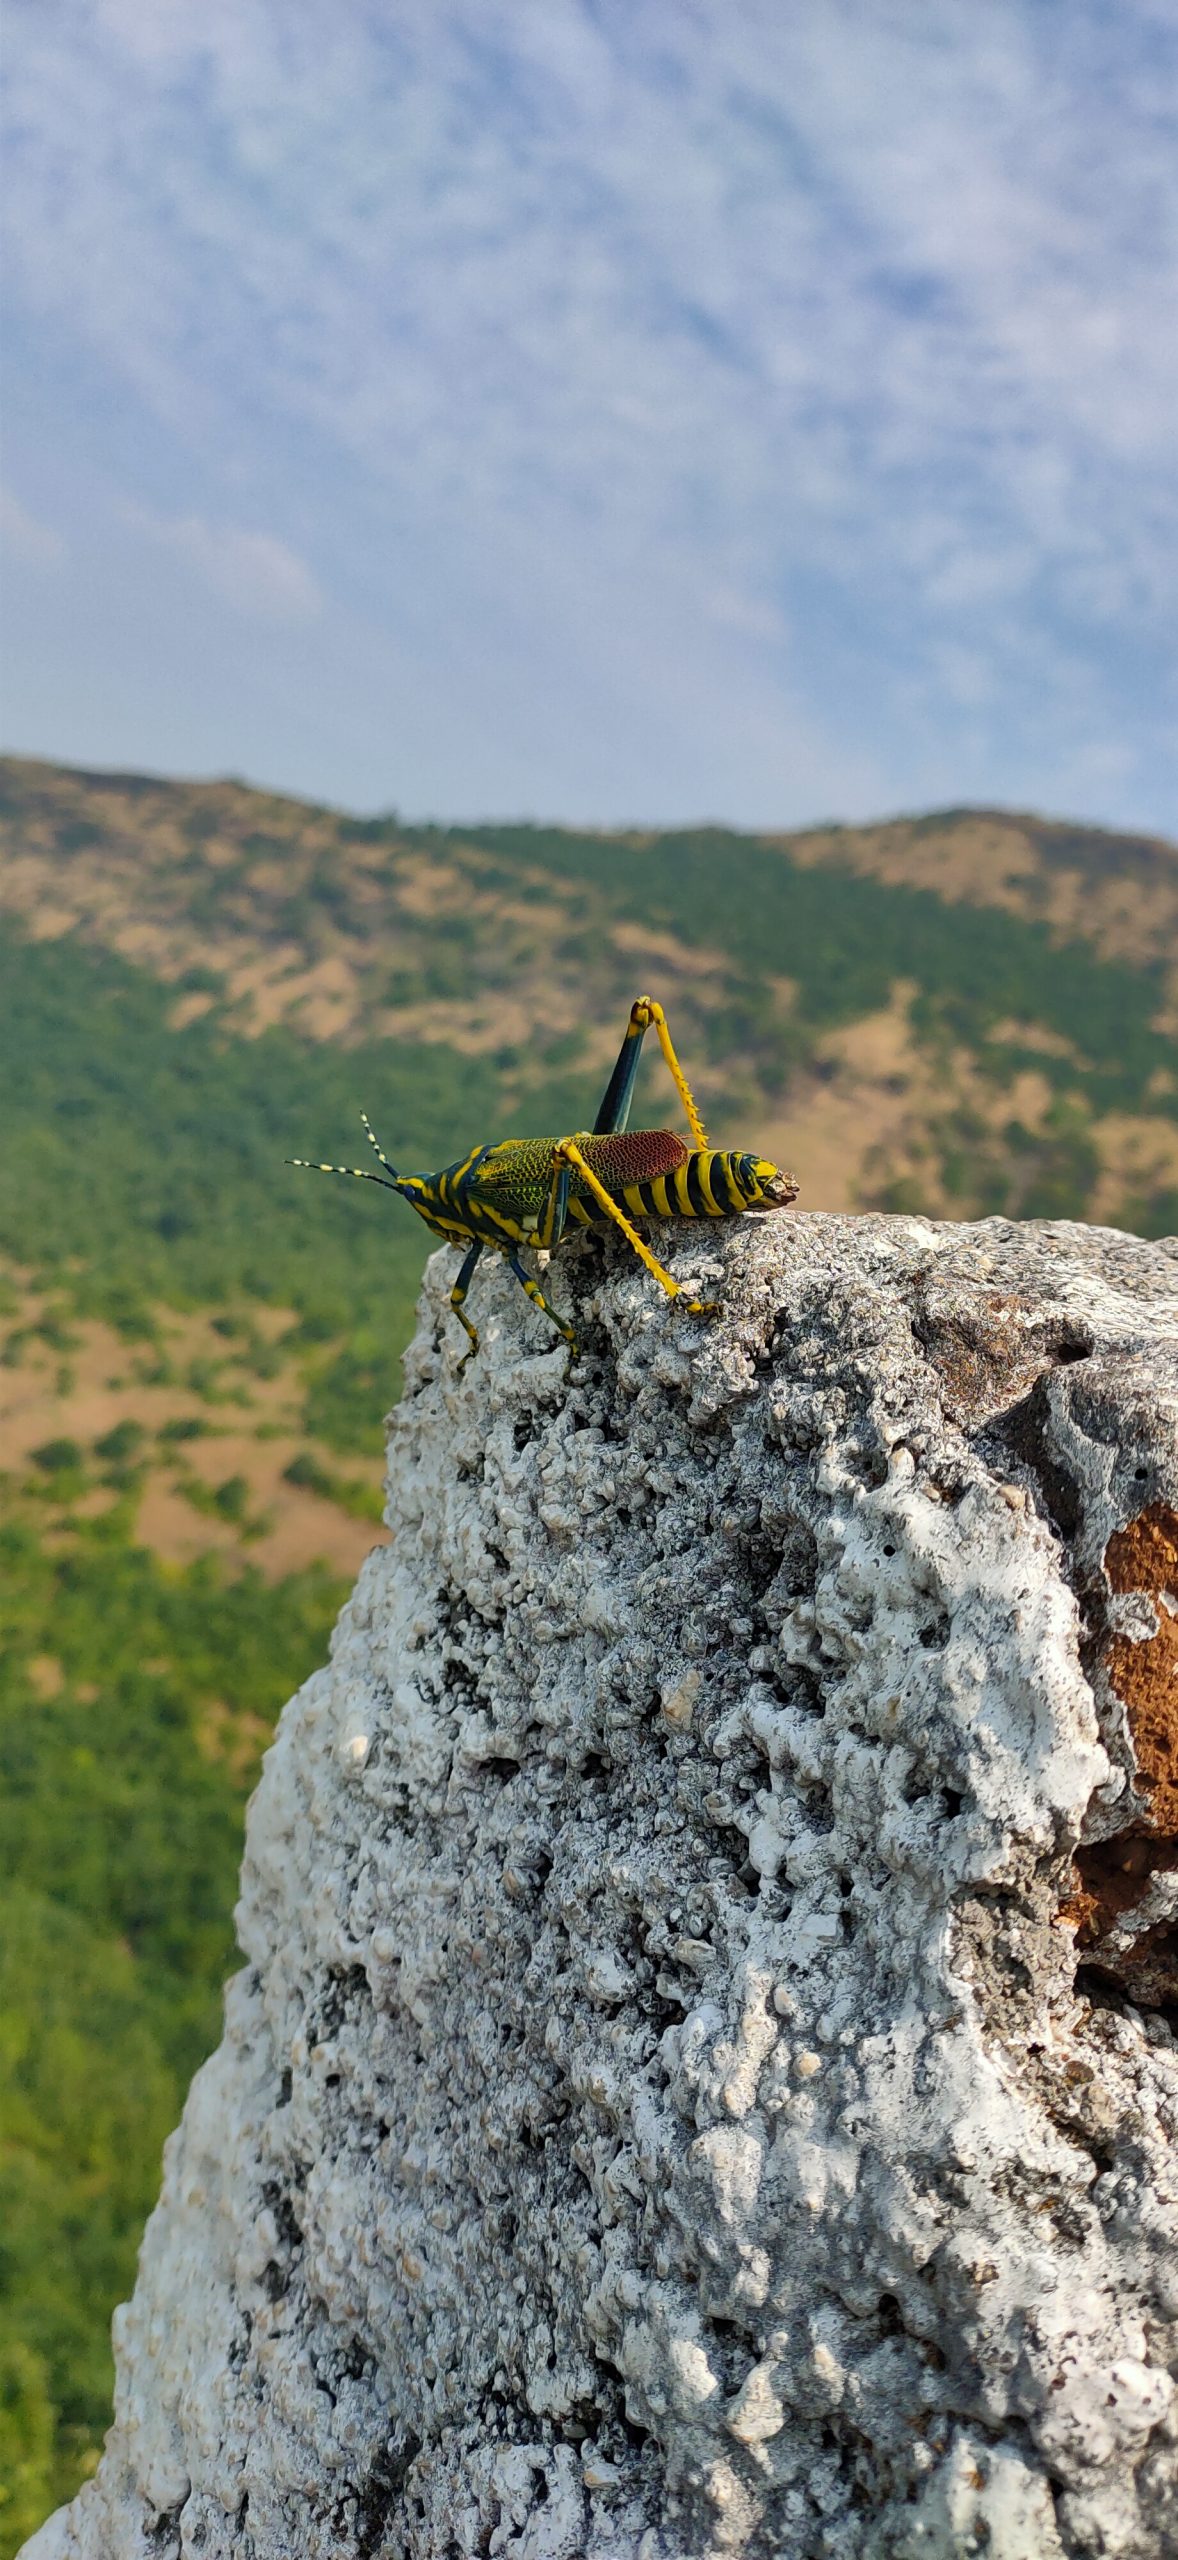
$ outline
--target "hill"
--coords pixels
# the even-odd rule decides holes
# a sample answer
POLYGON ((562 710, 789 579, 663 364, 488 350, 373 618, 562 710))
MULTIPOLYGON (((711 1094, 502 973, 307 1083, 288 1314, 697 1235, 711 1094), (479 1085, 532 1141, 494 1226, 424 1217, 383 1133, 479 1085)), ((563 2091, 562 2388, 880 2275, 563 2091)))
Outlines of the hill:
MULTIPOLYGON (((382 1411, 392 1399, 426 1237, 402 1204, 288 1171, 286 1156, 353 1158, 364 1104, 396 1161, 436 1167, 480 1137, 577 1128, 590 1116, 633 995, 646 985, 663 999, 718 1143, 756 1143, 800 1177, 803 1205, 1094 1217, 1154 1234, 1178 1227, 1178 849, 1161 842, 981 810, 760 838, 715 829, 608 835, 533 826, 428 827, 360 819, 230 783, 190 784, 8 760, 0 764, 0 1000, 5 1062, 0 1194, 0 1758, 6 2034, 0 2061, 0 2483, 0 2560, 94 2461, 108 2403, 108 2310, 123 2290, 183 2082, 215 2036, 220 1980, 232 1962, 231 1910, 241 1806, 281 1699, 320 1655, 345 1581, 377 1531, 382 1411)), ((645 1071, 637 1117, 650 1124, 678 1116, 657 1059, 645 1071)))
MULTIPOLYGON (((1170 1039, 1178 1016, 1178 848, 1156 840, 988 811, 953 811, 876 826, 744 838, 720 829, 612 836, 538 827, 408 827, 394 817, 365 821, 233 783, 195 784, 79 772, 10 759, 0 769, 0 913, 59 952, 110 954, 170 998, 159 1031, 215 1022, 221 1044, 281 1029, 310 1052, 359 1050, 395 1143, 456 1147, 512 1125, 546 1098, 582 1117, 637 984, 649 980, 669 1007, 722 1134, 749 1134, 798 1173, 810 1206, 921 1205, 936 1213, 1082 1214, 1158 1233, 1178 1217, 1178 1097, 1170 1039), (418 1112, 429 1081, 440 1109, 418 1112)), ((312 1139, 337 1154, 349 1123, 312 1139)))

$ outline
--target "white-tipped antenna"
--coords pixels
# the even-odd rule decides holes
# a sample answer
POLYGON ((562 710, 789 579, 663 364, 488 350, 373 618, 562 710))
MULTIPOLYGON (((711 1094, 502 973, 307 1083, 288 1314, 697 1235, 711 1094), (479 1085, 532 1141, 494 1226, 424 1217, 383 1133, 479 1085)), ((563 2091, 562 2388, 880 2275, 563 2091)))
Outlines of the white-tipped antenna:
POLYGON ((359 1179, 364 1179, 384 1187, 398 1190, 402 1187, 400 1178, 378 1144, 366 1114, 361 1112, 361 1117, 366 1134, 390 1180, 365 1168, 357 1168, 302 1159, 286 1159, 287 1163, 299 1169, 307 1169, 359 1179))
POLYGON ((315 1170, 327 1174, 336 1174, 370 1181, 382 1187, 398 1190, 400 1186, 397 1181, 386 1181, 383 1176, 364 1169, 300 1159, 285 1159, 287 1164, 297 1168, 315 1170))
POLYGON ((374 1134, 366 1113, 361 1111, 361 1119, 368 1138, 380 1162, 393 1177, 395 1183, 399 1181, 396 1171, 383 1152, 374 1134))

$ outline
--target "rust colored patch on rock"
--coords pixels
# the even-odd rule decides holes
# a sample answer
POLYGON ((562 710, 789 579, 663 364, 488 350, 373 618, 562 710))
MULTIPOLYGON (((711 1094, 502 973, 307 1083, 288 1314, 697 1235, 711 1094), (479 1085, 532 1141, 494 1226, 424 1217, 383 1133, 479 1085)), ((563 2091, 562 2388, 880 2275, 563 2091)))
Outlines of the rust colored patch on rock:
POLYGON ((1109 1682, 1125 1709, 1141 1789, 1148 1795, 1148 1813, 1119 1834, 1079 1848, 1073 1863, 1075 1889, 1060 1918, 1075 1926, 1077 1949, 1094 1951, 1093 1970, 1117 1984, 1140 2007, 1162 2006, 1178 2000, 1178 1930, 1164 1920, 1109 1948, 1105 1942, 1143 1902, 1155 1877, 1178 1869, 1178 1513, 1165 1503, 1154 1503, 1109 1539, 1103 1564, 1111 1591, 1118 1594, 1142 1593, 1153 1606, 1156 1630, 1140 1640, 1115 1632, 1104 1655, 1109 1682))
POLYGON ((1178 1832, 1178 1514, 1165 1503, 1155 1503, 1111 1537, 1105 1552, 1104 1567, 1114 1593, 1143 1592, 1154 1603, 1156 1632, 1142 1641, 1115 1634, 1106 1656, 1109 1679, 1125 1709, 1142 1784, 1149 1792, 1151 1826, 1164 1835, 1178 1832))
POLYGON ((1077 1849, 1073 1862, 1076 1890, 1061 1912, 1061 1918, 1076 1925, 1078 1947, 1092 1947, 1139 1903, 1152 1877, 1178 1868, 1178 1840, 1160 1840, 1154 1832, 1127 1831, 1077 1849))

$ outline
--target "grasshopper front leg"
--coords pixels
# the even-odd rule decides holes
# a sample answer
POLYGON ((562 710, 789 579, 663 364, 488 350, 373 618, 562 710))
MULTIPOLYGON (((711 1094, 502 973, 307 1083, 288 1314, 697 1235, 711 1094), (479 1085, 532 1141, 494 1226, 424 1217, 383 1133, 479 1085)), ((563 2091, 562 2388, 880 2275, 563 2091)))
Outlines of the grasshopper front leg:
POLYGON ((476 1239, 466 1254, 450 1293, 450 1305, 469 1338, 469 1348, 459 1362, 456 1374, 460 1375, 479 1349, 479 1334, 464 1312, 470 1281, 483 1249, 482 1240, 476 1239))

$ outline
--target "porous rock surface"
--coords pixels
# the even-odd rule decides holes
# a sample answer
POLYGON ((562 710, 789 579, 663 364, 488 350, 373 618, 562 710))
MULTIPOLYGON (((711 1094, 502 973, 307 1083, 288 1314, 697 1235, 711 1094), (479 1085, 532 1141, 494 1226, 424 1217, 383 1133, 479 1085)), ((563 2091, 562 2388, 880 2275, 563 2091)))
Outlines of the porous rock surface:
POLYGON ((484 1351, 459 1378, 448 1254, 435 1256, 390 1443, 390 1543, 368 1559, 323 1668, 288 1706, 250 1813, 239 1920, 247 1967, 229 1987, 224 2044, 195 2080, 118 2334, 118 2414, 98 2476, 30 2545, 38 2560, 662 2559, 728 2553, 784 2560, 1059 2560, 1062 2554, 1153 2560, 1178 2550, 1177 2048, 1178 1248, 1076 1227, 783 1215, 673 1242, 674 1267, 724 1301, 711 1323, 670 1308, 622 1248, 590 1238, 561 1253, 550 1276, 583 1330, 575 1366, 498 1265, 475 1284, 484 1351))

